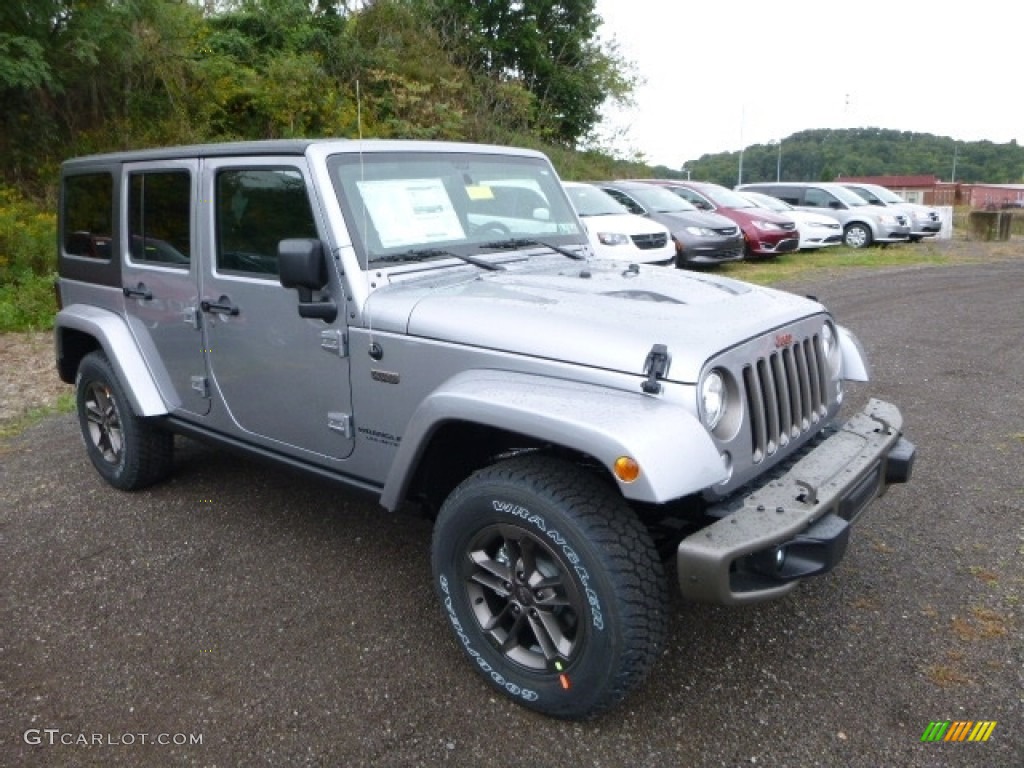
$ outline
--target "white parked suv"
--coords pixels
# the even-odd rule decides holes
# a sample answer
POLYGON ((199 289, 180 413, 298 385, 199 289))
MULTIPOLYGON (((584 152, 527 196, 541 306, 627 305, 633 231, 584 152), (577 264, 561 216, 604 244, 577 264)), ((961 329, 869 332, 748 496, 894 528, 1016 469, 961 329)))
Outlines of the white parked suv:
POLYGON ((671 264, 675 261, 676 250, 668 228, 650 219, 630 213, 605 191, 594 185, 577 182, 562 182, 574 208, 585 226, 595 254, 598 258, 627 259, 635 263, 671 264))

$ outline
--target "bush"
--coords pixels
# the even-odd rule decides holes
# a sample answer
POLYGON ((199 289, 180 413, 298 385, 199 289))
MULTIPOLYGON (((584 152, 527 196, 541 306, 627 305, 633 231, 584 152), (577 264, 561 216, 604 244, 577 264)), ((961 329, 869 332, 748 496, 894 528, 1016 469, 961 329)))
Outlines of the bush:
POLYGON ((0 332, 19 331, 46 330, 52 328, 56 307, 56 295, 54 287, 54 275, 37 276, 29 275, 13 282, 0 284, 0 332))
POLYGON ((33 330, 52 328, 56 304, 53 282, 56 270, 56 216, 37 204, 23 198, 12 190, 0 186, 0 331, 33 330))

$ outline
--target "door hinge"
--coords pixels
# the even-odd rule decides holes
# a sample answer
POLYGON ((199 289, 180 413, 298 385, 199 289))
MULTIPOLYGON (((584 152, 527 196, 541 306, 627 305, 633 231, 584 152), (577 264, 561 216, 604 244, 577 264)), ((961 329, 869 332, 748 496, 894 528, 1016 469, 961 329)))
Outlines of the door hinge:
POLYGON ((205 376, 197 375, 191 377, 191 389, 199 394, 202 398, 209 398, 209 390, 208 381, 205 376))
POLYGON ((191 326, 195 330, 199 330, 199 313, 197 307, 188 307, 183 310, 183 321, 191 326))
POLYGON ((352 421, 351 414, 334 412, 328 413, 328 428, 341 434, 345 437, 350 439, 352 436, 352 421))
POLYGON ((347 336, 343 331, 337 330, 326 330, 320 332, 320 344, 322 348, 343 358, 348 356, 347 336))

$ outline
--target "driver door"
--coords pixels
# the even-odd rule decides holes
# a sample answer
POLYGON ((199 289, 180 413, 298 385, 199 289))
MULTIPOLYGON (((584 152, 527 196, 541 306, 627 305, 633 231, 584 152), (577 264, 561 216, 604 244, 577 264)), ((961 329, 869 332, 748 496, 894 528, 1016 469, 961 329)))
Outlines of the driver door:
POLYGON ((221 158, 205 160, 201 178, 203 199, 213 203, 207 231, 210 258, 203 272, 200 293, 211 379, 215 398, 223 402, 227 429, 244 435, 245 440, 322 465, 349 455, 353 448, 349 370, 345 339, 345 314, 337 270, 331 270, 329 290, 341 307, 333 322, 299 317, 296 293, 283 287, 278 280, 277 243, 285 238, 325 238, 324 222, 310 190, 309 173, 303 157, 279 158, 221 158))

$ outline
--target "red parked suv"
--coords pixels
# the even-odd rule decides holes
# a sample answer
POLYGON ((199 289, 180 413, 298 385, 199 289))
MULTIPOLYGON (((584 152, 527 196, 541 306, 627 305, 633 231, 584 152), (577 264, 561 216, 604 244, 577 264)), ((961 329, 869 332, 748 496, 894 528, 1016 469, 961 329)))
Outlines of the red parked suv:
POLYGON ((758 207, 733 191, 714 183, 689 181, 648 179, 644 181, 664 186, 702 210, 716 212, 734 221, 743 231, 745 242, 745 254, 747 258, 769 258, 781 253, 795 252, 799 247, 799 232, 793 219, 758 207))

